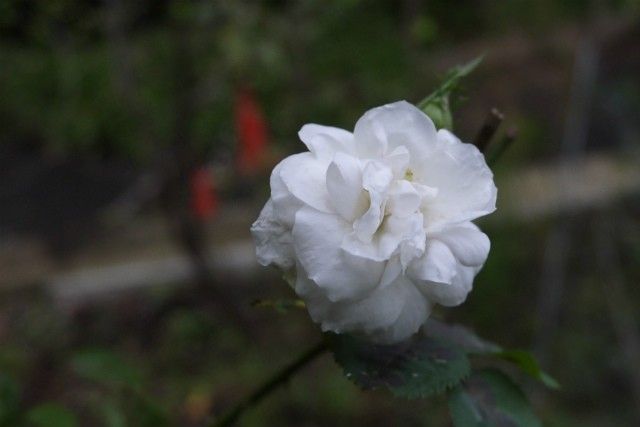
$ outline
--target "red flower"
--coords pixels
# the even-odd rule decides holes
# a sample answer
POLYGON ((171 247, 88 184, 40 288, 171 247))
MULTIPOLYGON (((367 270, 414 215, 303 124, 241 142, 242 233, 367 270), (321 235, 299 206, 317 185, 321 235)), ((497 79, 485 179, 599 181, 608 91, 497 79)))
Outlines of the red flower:
POLYGON ((242 88, 237 93, 235 105, 235 119, 236 133, 239 145, 239 151, 237 159, 237 168, 240 173, 246 175, 251 175, 259 171, 265 160, 266 148, 268 142, 267 131, 267 124, 261 109, 257 101, 253 92, 247 88, 242 88))
POLYGON ((210 218, 217 212, 218 206, 218 199, 214 184, 213 178, 210 170, 205 167, 200 167, 193 172, 190 179, 191 201, 191 209, 194 216, 200 220, 205 220, 210 218))

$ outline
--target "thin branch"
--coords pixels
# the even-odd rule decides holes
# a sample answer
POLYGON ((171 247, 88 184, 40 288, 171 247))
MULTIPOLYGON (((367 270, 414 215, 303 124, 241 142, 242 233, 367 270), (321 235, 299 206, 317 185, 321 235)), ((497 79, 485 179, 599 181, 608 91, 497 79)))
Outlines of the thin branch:
POLYGON ((327 342, 323 341, 300 355, 295 361, 278 372, 270 378, 251 394, 237 405, 219 420, 208 423, 208 427, 227 427, 231 426, 243 415, 245 411, 255 406, 264 398, 280 386, 289 381, 292 376, 328 349, 327 342))
POLYGON ((516 139, 518 135, 518 130, 516 127, 512 127, 507 130, 505 134, 500 141, 496 144, 494 144, 494 148, 488 153, 487 158, 487 164, 492 167, 495 163, 513 143, 516 139))
POLYGON ((504 115, 496 108, 492 108, 489 113, 484 122, 474 141, 474 144, 481 152, 485 152, 487 147, 493 138, 502 122, 504 119, 504 115))

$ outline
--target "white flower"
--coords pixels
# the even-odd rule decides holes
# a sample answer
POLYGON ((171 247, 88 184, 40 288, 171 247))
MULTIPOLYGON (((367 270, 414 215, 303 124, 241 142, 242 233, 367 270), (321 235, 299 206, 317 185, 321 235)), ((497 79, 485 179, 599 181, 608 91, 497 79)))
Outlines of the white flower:
POLYGON ((428 317, 434 302, 448 307, 461 304, 471 290, 473 280, 487 258, 490 245, 488 237, 469 221, 494 211, 497 191, 485 159, 475 146, 464 143, 447 130, 436 130, 432 121, 422 112, 407 102, 402 101, 369 110, 357 123, 353 133, 338 128, 309 124, 302 127, 298 135, 310 151, 287 157, 275 167, 271 176, 271 197, 252 227, 259 262, 263 265, 275 265, 287 273, 296 292, 305 302, 311 316, 325 331, 360 334, 377 343, 392 343, 402 341, 418 331, 428 317))

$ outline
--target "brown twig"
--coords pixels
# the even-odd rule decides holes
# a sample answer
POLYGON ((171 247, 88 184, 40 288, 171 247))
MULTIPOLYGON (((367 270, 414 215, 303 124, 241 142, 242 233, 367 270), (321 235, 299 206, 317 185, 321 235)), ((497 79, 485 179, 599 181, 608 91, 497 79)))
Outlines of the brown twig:
POLYGON ((496 133, 500 125, 504 119, 504 115, 496 108, 492 108, 486 118, 473 143, 480 151, 484 153, 487 147, 496 133))
POLYGON ((505 134, 500 141, 496 144, 494 144, 494 148, 487 154, 487 164, 492 167, 495 163, 503 154, 513 143, 516 139, 518 135, 518 128, 514 126, 508 129, 505 134))

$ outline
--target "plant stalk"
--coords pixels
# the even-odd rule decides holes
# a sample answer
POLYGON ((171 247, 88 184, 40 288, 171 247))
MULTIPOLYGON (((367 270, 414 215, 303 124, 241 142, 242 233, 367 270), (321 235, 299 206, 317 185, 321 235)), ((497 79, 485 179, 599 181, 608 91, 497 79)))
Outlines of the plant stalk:
POLYGON ((207 427, 227 427, 231 426, 243 415, 245 411, 256 405, 264 398, 280 386, 289 381, 292 376, 328 349, 327 343, 324 340, 306 351, 290 364, 272 376, 257 389, 218 420, 214 420, 209 423, 207 427))

